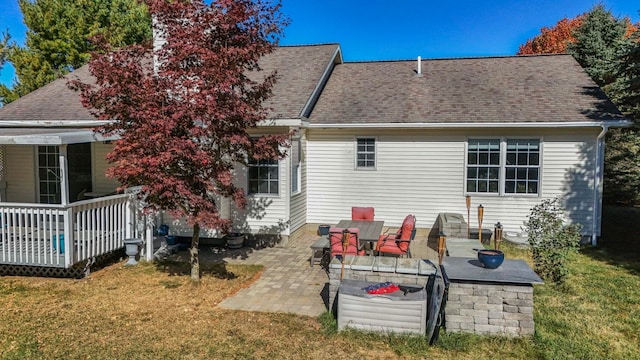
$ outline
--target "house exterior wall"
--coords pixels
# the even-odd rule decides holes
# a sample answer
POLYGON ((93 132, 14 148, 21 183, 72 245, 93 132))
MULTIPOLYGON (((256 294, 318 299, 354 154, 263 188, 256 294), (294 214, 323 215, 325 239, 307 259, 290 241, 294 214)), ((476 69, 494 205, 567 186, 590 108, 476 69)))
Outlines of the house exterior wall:
POLYGON ((417 216, 417 227, 432 228, 439 212, 454 212, 466 215, 465 190, 466 139, 478 137, 539 138, 542 144, 541 189, 539 196, 518 196, 472 195, 471 227, 477 226, 477 206, 482 204, 484 208, 483 226, 493 228, 493 224, 500 221, 506 231, 519 231, 531 208, 542 199, 561 195, 565 197, 569 220, 583 224, 583 233, 590 233, 594 198, 593 185, 596 136, 600 129, 525 129, 409 130, 387 129, 380 130, 352 129, 329 130, 311 129, 308 133, 307 157, 308 197, 307 223, 336 223, 341 219, 350 218, 350 207, 355 206, 375 206, 376 219, 384 220, 386 226, 399 226, 406 215, 411 213, 417 216), (374 137, 376 141, 376 170, 355 170, 356 137, 374 137))
MULTIPOLYGON (((227 197, 220 200, 221 210, 223 217, 232 218, 232 231, 244 233, 277 235, 286 236, 291 234, 289 217, 291 207, 300 208, 302 199, 292 199, 290 181, 290 161, 287 157, 279 161, 278 173, 279 182, 278 187, 278 194, 258 195, 247 195, 247 205, 245 209, 239 209, 227 197)), ((192 228, 182 219, 176 219, 165 213, 160 216, 159 222, 170 226, 170 234, 181 236, 192 236, 192 228)), ((234 179, 236 185, 244 189, 246 194, 248 187, 248 172, 246 167, 238 165, 235 170, 234 179)), ((259 128, 260 132, 254 131, 254 135, 265 134, 279 134, 286 133, 289 129, 285 127, 272 127, 268 128, 259 128)), ((200 237, 219 237, 223 235, 216 230, 202 228, 200 237)), ((298 223, 305 224, 306 216, 298 220, 298 223)))
MULTIPOLYGON (((303 137, 300 144, 301 148, 300 154, 301 158, 300 185, 300 192, 295 194, 291 194, 289 215, 290 223, 290 231, 291 233, 295 231, 306 224, 307 214, 307 177, 306 154, 306 145, 307 143, 306 138, 303 137)), ((286 159, 291 162, 291 156, 286 159)), ((290 173, 289 179, 293 178, 290 173)), ((289 188, 289 192, 291 192, 291 185, 289 188)), ((291 172, 291 164, 289 168, 291 172)))
POLYGON ((93 191, 101 193, 110 193, 116 190, 119 185, 118 181, 112 178, 105 177, 106 172, 109 167, 109 165, 106 159, 106 155, 113 149, 113 144, 107 144, 100 142, 96 142, 92 144, 93 155, 92 160, 92 168, 93 177, 92 181, 93 185, 93 191))
POLYGON ((5 157, 5 167, 6 191, 6 202, 37 203, 35 163, 35 147, 29 146, 5 145, 6 152, 5 157))
MULTIPOLYGON (((34 203, 38 203, 37 194, 37 184, 36 161, 37 147, 25 145, 6 145, 5 161, 6 165, 5 174, 7 185, 7 202, 34 203)), ((116 190, 118 186, 118 182, 105 176, 105 173, 108 166, 105 156, 111 150, 112 145, 97 142, 92 144, 92 191, 103 193, 110 193, 116 190)))

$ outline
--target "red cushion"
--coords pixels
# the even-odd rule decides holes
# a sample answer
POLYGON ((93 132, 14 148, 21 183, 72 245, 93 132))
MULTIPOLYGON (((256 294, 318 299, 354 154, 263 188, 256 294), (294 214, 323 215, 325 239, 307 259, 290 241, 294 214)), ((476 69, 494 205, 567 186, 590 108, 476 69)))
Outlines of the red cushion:
POLYGON ((415 226, 415 217, 412 215, 408 215, 404 220, 400 230, 401 234, 400 239, 403 240, 410 240, 412 232, 415 226))
MULTIPOLYGON (((342 255, 343 253, 342 239, 343 233, 344 228, 337 228, 331 227, 329 233, 330 244, 331 252, 331 256, 342 255)), ((346 229, 350 232, 349 239, 349 243, 347 248, 346 255, 364 255, 364 250, 358 250, 358 241, 359 229, 355 228, 346 229)))
POLYGON ((386 243, 395 243, 396 238, 397 238, 396 234, 381 234, 376 244, 376 251, 380 251, 379 249, 386 243))
POLYGON ((360 221, 364 220, 365 221, 373 221, 374 219, 374 208, 372 207, 352 207, 352 220, 360 221))
POLYGON ((401 233, 400 240, 407 240, 405 241, 399 241, 398 246, 402 251, 406 253, 410 246, 411 236, 415 226, 415 217, 412 215, 408 215, 404 220, 401 229, 401 233))
POLYGON ((378 248, 378 252, 397 254, 402 255, 406 254, 406 251, 404 251, 398 246, 396 242, 392 241, 388 241, 378 248))

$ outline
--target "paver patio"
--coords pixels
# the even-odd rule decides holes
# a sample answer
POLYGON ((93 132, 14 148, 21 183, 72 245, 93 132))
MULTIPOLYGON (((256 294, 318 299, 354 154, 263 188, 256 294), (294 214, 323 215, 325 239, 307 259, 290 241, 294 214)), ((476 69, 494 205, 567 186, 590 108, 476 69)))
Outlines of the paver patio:
MULTIPOLYGON (((328 276, 323 267, 318 265, 309 266, 309 246, 317 239, 317 235, 306 233, 291 242, 285 248, 279 247, 261 249, 248 252, 246 257, 231 256, 224 259, 230 263, 253 264, 263 264, 265 269, 261 277, 249 287, 241 290, 233 296, 226 299, 218 305, 223 308, 251 311, 274 312, 283 312, 309 316, 317 316, 327 310, 328 298, 328 276)), ((415 243, 411 244, 413 256, 417 257, 433 259, 437 258, 434 251, 426 246, 426 233, 424 237, 416 237, 415 243)))

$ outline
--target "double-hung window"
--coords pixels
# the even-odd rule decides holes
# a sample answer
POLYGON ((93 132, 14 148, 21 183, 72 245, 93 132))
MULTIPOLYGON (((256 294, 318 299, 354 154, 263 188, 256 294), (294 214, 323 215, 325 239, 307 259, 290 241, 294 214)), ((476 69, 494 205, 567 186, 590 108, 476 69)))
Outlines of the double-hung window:
POLYGON ((266 159, 262 160, 248 159, 248 190, 249 194, 279 194, 279 161, 277 160, 266 159))
POLYGON ((61 193, 60 168, 59 159, 59 151, 57 146, 38 146, 38 168, 39 202, 45 204, 58 204, 62 201, 60 197, 61 193))
POLYGON ((376 163, 376 142, 375 138, 357 138, 356 149, 356 169, 375 169, 376 163))
POLYGON ((539 140, 526 139, 522 140, 506 140, 505 185, 504 193, 508 194, 538 194, 540 178, 540 147, 539 140))
POLYGON ((473 193, 506 195, 517 194, 538 195, 540 190, 540 139, 469 139, 467 146, 466 185, 466 193, 473 193))

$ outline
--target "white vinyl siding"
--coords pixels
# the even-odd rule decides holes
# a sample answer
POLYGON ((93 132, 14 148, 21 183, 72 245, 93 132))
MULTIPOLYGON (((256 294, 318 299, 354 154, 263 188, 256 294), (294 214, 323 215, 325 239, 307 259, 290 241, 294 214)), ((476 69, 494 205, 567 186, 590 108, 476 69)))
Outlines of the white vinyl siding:
MULTIPOLYGON (((306 193, 307 189, 307 179, 306 161, 304 160, 306 157, 306 141, 301 139, 300 144, 300 164, 299 171, 300 191, 291 195, 289 212, 290 226, 290 231, 292 232, 305 225, 307 216, 307 197, 306 193)), ((293 183, 292 188, 293 190, 293 183)))
POLYGON ((93 168, 92 191, 106 194, 114 192, 119 185, 118 181, 115 179, 106 177, 106 172, 109 167, 109 165, 106 159, 106 155, 113 149, 113 144, 107 144, 100 142, 96 142, 92 144, 93 148, 93 157, 92 164, 93 168))
MULTIPOLYGON (((254 194, 247 196, 247 205, 245 209, 239 209, 231 202, 231 217, 233 220, 233 230, 246 233, 281 234, 288 234, 287 227, 288 188, 287 174, 288 170, 288 161, 279 161, 275 170, 279 179, 278 183, 277 194, 254 194), (278 194, 286 194, 284 196, 278 194)), ((240 186, 247 186, 248 182, 248 169, 244 167, 240 166, 236 170, 236 184, 240 186)))
POLYGON ((300 187, 301 177, 301 139, 294 139, 291 143, 291 147, 289 153, 291 168, 291 193, 295 194, 301 191, 300 187))
POLYGON ((488 228, 499 221, 505 226, 505 231, 519 231, 531 208, 544 198, 564 196, 570 221, 582 223, 585 232, 590 228, 594 201, 593 180, 597 129, 514 129, 509 131, 498 129, 440 130, 381 130, 373 134, 377 140, 377 169, 375 173, 355 171, 352 164, 354 153, 353 139, 358 130, 309 130, 308 141, 308 211, 307 222, 335 224, 341 219, 349 219, 351 206, 363 205, 376 207, 376 219, 384 220, 386 226, 399 226, 404 216, 411 213, 417 216, 417 227, 432 228, 439 212, 467 214, 465 201, 466 143, 469 138, 540 138, 545 145, 540 164, 540 196, 500 196, 472 194, 471 227, 477 227, 477 206, 481 204, 485 207, 483 225, 488 228))
POLYGON ((7 145, 5 148, 6 152, 5 157, 5 169, 6 191, 7 198, 6 201, 11 202, 36 203, 36 192, 35 151, 35 147, 31 146, 7 145))

